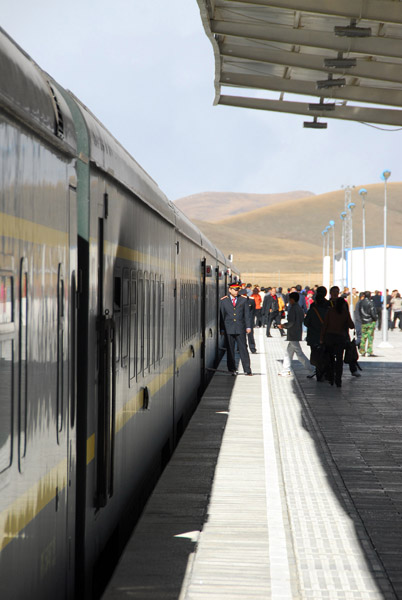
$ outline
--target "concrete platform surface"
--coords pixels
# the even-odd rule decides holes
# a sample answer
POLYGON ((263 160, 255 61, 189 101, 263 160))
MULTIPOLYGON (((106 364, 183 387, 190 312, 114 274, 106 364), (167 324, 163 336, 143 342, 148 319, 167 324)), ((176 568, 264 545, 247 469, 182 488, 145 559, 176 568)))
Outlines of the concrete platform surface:
POLYGON ((256 329, 257 354, 251 356, 254 377, 227 375, 224 360, 208 388, 181 441, 150 499, 102 600, 129 598, 141 600, 255 600, 394 600, 402 597, 402 333, 394 331, 388 335, 393 348, 379 348, 380 334, 376 333, 374 350, 377 357, 360 359, 361 378, 353 378, 345 364, 342 389, 306 378, 307 373, 300 363, 293 361, 293 377, 278 377, 286 344, 274 329, 272 338, 266 338, 264 329, 256 329))

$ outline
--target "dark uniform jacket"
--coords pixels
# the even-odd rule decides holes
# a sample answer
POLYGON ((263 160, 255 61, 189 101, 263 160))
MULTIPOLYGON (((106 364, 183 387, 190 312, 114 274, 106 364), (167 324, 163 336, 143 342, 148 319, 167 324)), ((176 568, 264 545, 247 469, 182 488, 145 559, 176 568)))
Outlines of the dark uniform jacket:
POLYGON ((231 297, 226 296, 221 299, 220 306, 220 330, 224 331, 228 334, 239 334, 246 333, 246 329, 252 327, 252 320, 248 302, 247 299, 242 296, 237 296, 236 306, 233 308, 231 297))
POLYGON ((243 294, 240 295, 244 298, 245 298, 248 304, 250 312, 252 327, 254 324, 255 314, 256 308, 256 304, 254 298, 251 296, 247 296, 243 294))

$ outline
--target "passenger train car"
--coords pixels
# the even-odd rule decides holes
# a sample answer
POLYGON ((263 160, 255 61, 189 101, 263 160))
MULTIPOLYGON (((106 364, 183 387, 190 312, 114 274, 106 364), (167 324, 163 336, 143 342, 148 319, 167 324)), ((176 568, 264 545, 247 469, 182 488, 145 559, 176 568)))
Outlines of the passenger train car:
POLYGON ((220 354, 218 323, 219 298, 225 294, 228 283, 239 278, 227 260, 163 194, 155 183, 81 102, 45 73, 0 29, 0 453, 0 597, 8 600, 26 598, 43 599, 98 598, 105 568, 122 541, 122 517, 137 515, 190 417, 205 384, 207 371, 216 365, 220 354))

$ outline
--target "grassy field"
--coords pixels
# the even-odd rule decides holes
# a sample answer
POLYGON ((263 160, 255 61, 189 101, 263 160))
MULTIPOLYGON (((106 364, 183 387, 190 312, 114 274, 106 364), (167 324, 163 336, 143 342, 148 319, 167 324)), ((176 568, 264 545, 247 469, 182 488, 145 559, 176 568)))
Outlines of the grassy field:
MULTIPOLYGON (((319 279, 322 267, 322 253, 323 239, 321 233, 332 218, 335 222, 335 241, 336 251, 341 251, 341 223, 340 214, 344 209, 344 190, 340 190, 324 194, 285 200, 282 196, 278 202, 212 222, 216 215, 211 216, 211 206, 204 210, 202 202, 197 206, 198 214, 204 213, 201 219, 196 219, 188 214, 211 241, 217 245, 226 255, 233 254, 235 264, 243 274, 243 278, 255 283, 270 285, 277 284, 279 279, 282 286, 288 286, 294 283, 312 285, 321 283, 319 279)), ((362 202, 357 190, 364 186, 368 192, 366 199, 366 246, 383 245, 383 227, 384 185, 380 183, 356 187, 352 193, 352 200, 356 205, 353 214, 353 243, 355 247, 362 245, 362 202)), ((387 184, 388 196, 388 244, 402 246, 402 183, 392 183, 387 184)), ((227 205, 221 214, 230 212, 230 204, 233 194, 228 194, 227 205)), ((218 194, 222 203, 222 194, 218 194)), ((238 211, 238 203, 234 209, 238 211)), ((249 200, 245 205, 250 206, 249 200)))
POLYGON ((199 220, 205 220, 209 222, 219 222, 224 219, 264 207, 312 196, 311 192, 305 191, 295 191, 291 192, 278 194, 253 194, 229 192, 205 192, 196 194, 176 200, 175 203, 192 221, 199 220))

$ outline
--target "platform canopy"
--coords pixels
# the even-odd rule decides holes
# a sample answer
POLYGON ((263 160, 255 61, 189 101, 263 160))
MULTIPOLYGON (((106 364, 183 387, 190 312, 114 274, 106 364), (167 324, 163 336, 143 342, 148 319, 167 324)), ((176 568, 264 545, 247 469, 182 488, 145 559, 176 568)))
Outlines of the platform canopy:
POLYGON ((215 58, 215 104, 219 104, 304 115, 310 118, 304 126, 326 127, 320 119, 332 118, 402 127, 402 2, 387 0, 197 0, 206 34, 212 42, 215 58), (222 87, 245 88, 237 95, 222 94, 222 87), (254 90, 265 90, 271 92, 268 99, 267 92, 257 94, 254 90))

